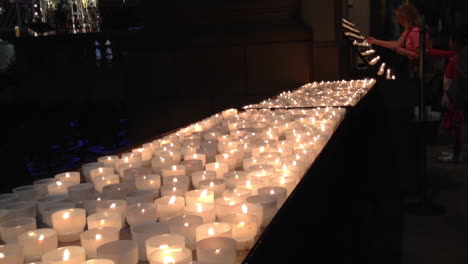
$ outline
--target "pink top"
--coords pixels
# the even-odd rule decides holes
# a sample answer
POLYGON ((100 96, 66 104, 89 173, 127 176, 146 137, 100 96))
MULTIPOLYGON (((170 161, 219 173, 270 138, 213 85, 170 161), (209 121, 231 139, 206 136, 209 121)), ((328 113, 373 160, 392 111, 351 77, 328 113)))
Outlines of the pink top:
POLYGON ((403 34, 405 41, 405 48, 408 50, 416 52, 418 55, 416 56, 412 54, 408 54, 408 59, 413 60, 415 60, 419 58, 419 32, 420 28, 416 26, 410 30, 406 30, 403 34))

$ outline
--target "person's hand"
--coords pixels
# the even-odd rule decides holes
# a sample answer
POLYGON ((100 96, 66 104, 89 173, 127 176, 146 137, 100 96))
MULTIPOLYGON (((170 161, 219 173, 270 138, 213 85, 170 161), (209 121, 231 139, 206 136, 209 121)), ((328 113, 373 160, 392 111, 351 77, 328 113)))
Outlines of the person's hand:
POLYGON ((376 39, 373 37, 369 37, 367 38, 366 39, 367 43, 372 44, 376 44, 377 43, 377 39, 376 39))

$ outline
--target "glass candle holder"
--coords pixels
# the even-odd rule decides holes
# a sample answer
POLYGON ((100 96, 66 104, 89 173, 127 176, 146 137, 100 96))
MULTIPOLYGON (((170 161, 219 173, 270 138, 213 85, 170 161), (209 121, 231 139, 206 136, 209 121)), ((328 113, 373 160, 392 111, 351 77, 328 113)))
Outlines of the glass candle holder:
POLYGON ((236 188, 247 189, 251 191, 252 195, 257 195, 258 193, 258 189, 261 188, 265 186, 262 180, 256 179, 246 179, 248 180, 244 180, 236 182, 236 188))
POLYGON ((184 214, 189 215, 197 215, 202 217, 203 219, 203 223, 207 223, 214 222, 216 218, 215 210, 214 208, 214 204, 200 203, 194 203, 196 204, 186 205, 184 209, 184 214))
POLYGON ((124 200, 107 200, 101 202, 97 204, 96 208, 96 212, 103 211, 115 211, 120 213, 121 215, 122 225, 124 225, 125 221, 125 211, 127 206, 127 202, 124 200))
POLYGON ((53 229, 47 228, 43 228, 30 231, 23 233, 18 236, 18 243, 21 247, 26 261, 29 262, 36 261, 40 261, 42 256, 47 252, 54 249, 58 248, 58 239, 57 232, 53 229))
POLYGON ((193 172, 191 177, 192 179, 192 183, 196 190, 197 189, 199 188, 199 182, 203 180, 210 179, 216 179, 216 172, 213 171, 203 170, 199 171, 197 171, 193 172))
POLYGON ((87 163, 82 165, 81 170, 82 174, 84 178, 87 182, 91 182, 91 178, 90 171, 97 168, 101 167, 105 167, 105 164, 100 162, 90 162, 92 163, 87 163))
POLYGON ((204 261, 208 263, 225 264, 231 264, 235 263, 236 259, 236 240, 228 237, 209 237, 197 242, 197 249, 196 249, 198 261, 204 261))
POLYGON ((106 175, 98 176, 92 179, 95 186, 95 190, 99 193, 102 193, 103 191, 103 187, 108 185, 115 184, 119 183, 120 181, 119 175, 113 174, 108 174, 106 175))
POLYGON ((208 180, 203 180, 199 182, 199 189, 203 190, 206 189, 212 191, 214 194, 214 199, 215 199, 222 196, 222 192, 226 189, 226 185, 223 179, 206 179, 208 180))
POLYGON ((81 180, 80 177, 80 173, 75 171, 69 171, 71 172, 66 172, 55 175, 54 178, 58 179, 60 181, 67 187, 74 186, 72 185, 80 184, 81 180))
POLYGON ((159 235, 153 236, 145 241, 145 245, 146 249, 147 259, 151 261, 150 256, 154 252, 168 249, 173 248, 185 248, 185 240, 184 236, 176 234, 161 234, 163 235, 159 235))
POLYGON ((68 197, 68 187, 60 181, 58 179, 56 182, 48 184, 47 187, 47 194, 50 195, 67 195, 68 197))
POLYGON ((190 179, 188 176, 182 175, 176 175, 172 176, 167 176, 162 178, 163 182, 163 185, 170 185, 183 184, 187 186, 187 190, 189 187, 190 183, 190 179))
POLYGON ((103 195, 98 193, 94 193, 94 195, 88 199, 86 199, 82 201, 83 207, 86 211, 88 216, 96 212, 98 204, 106 200, 108 200, 103 197, 103 195))
POLYGON ((223 197, 227 199, 237 201, 242 201, 243 203, 247 197, 251 196, 251 190, 242 188, 236 188, 232 189, 226 190, 223 192, 223 197))
POLYGON ((51 215, 53 228, 57 231, 58 235, 58 240, 61 242, 70 242, 74 241, 79 240, 81 231, 82 233, 86 224, 86 210, 79 208, 75 208, 73 209, 67 209, 55 212, 51 215))
POLYGON ((95 182, 94 181, 94 178, 101 176, 107 175, 111 175, 115 174, 115 169, 112 167, 100 167, 90 170, 90 175, 91 181, 95 182))
POLYGON ((237 250, 245 250, 250 249, 253 245, 255 241, 255 237, 258 231, 257 220, 257 216, 250 214, 240 214, 231 214, 227 215, 222 218, 222 222, 231 224, 232 228, 232 238, 236 240, 237 250))
POLYGON ((273 186, 281 187, 286 188, 287 192, 287 196, 289 196, 294 189, 297 184, 298 180, 298 178, 296 177, 285 176, 287 177, 281 176, 277 176, 279 177, 272 177, 270 180, 270 185, 273 186))
POLYGON ((46 193, 44 189, 37 185, 27 185, 23 186, 17 187, 13 189, 13 193, 14 193, 18 196, 17 201, 33 201, 38 199, 46 195, 46 193))
POLYGON ((231 199, 223 197, 218 197, 220 198, 215 199, 214 206, 215 204, 215 211, 217 219, 221 219, 225 216, 239 210, 242 205, 244 201, 243 201, 239 199, 231 199))
POLYGON ((138 248, 138 258, 142 261, 147 261, 146 247, 145 242, 150 238, 157 235, 168 234, 169 232, 169 224, 165 223, 156 222, 154 223, 143 224, 131 227, 132 239, 137 242, 138 248))
POLYGON ((115 163, 118 159, 118 156, 116 155, 109 155, 107 156, 98 157, 97 159, 97 162, 104 164, 107 167, 112 167, 112 169, 115 165, 115 163))
POLYGON ((102 195, 104 199, 111 200, 125 200, 126 195, 130 190, 131 188, 128 183, 122 182, 124 183, 120 183, 110 184, 102 187, 102 195))
POLYGON ((97 248, 97 252, 98 258, 110 259, 115 262, 115 264, 138 264, 138 247, 136 242, 132 240, 116 240, 102 245, 97 248))
POLYGON ((206 162, 206 155, 202 154, 194 153, 196 154, 189 154, 184 156, 184 160, 201 160, 202 162, 202 166, 205 166, 206 162))
POLYGON ((117 211, 108 211, 104 210, 104 211, 97 212, 88 216, 87 221, 88 229, 93 229, 103 227, 111 227, 116 228, 120 230, 123 226, 121 213, 117 211))
POLYGON ((244 171, 248 171, 251 166, 258 165, 265 165, 266 163, 265 159, 261 157, 251 157, 247 158, 244 158, 243 161, 243 167, 244 171))
POLYGON ((247 180, 247 172, 243 171, 231 171, 224 174, 224 178, 223 178, 226 184, 226 188, 228 189, 232 189, 236 188, 236 183, 238 182, 247 180))
POLYGON ((51 215, 56 212, 59 211, 66 209, 70 209, 75 208, 75 204, 71 202, 56 202, 58 203, 53 203, 45 206, 43 210, 42 211, 42 223, 49 227, 52 227, 52 220, 51 215))
MULTIPOLYGON (((162 170, 162 176, 163 178, 168 176, 185 175, 186 175, 185 166, 179 165, 173 165, 165 167, 162 170)), ((163 181, 164 183, 164 180, 163 181)))
POLYGON ((80 183, 82 184, 77 184, 69 187, 68 190, 68 196, 71 201, 76 202, 84 200, 92 199, 94 196, 94 185, 91 183, 80 183))
POLYGON ((31 217, 35 218, 37 213, 37 211, 36 206, 37 206, 35 201, 23 201, 19 202, 16 202, 3 206, 2 210, 3 209, 9 210, 9 214, 11 218, 31 217))
POLYGON ((210 163, 207 163, 205 166, 205 170, 212 171, 214 171, 216 174, 216 178, 221 179, 222 179, 224 174, 229 171, 228 164, 219 162, 214 162, 210 163))
POLYGON ((188 191, 188 185, 181 183, 176 183, 178 184, 174 184, 162 185, 160 189, 161 195, 161 197, 168 196, 180 196, 184 197, 186 192, 188 191))
POLYGON ((263 187, 259 189, 258 190, 258 194, 261 195, 271 195, 275 197, 277 202, 277 209, 278 209, 282 206, 285 201, 287 197, 287 189, 283 187, 275 187, 269 186, 271 187, 263 187))
POLYGON ((199 225, 203 224, 203 219, 201 216, 193 215, 181 215, 172 218, 168 220, 169 228, 171 234, 176 234, 184 236, 185 240, 185 246, 192 250, 196 250, 196 229, 199 225))
POLYGON ((57 203, 65 202, 68 198, 67 196, 63 195, 54 195, 52 196, 46 196, 37 200, 37 210, 40 216, 42 217, 44 209, 49 205, 57 203))
POLYGON ((154 203, 156 207, 157 214, 160 222, 165 222, 169 219, 176 216, 182 215, 185 205, 185 198, 180 196, 165 196, 155 200, 154 203))
POLYGON ((47 195, 48 191, 48 185, 54 183, 58 181, 58 179, 54 178, 43 178, 45 179, 40 179, 33 182, 33 186, 34 185, 40 188, 40 193, 42 193, 45 195, 47 195))
POLYGON ((147 190, 135 190, 127 193, 125 197, 128 206, 131 205, 139 203, 152 203, 155 195, 153 191, 147 190))
POLYGON ((156 222, 157 218, 156 208, 154 204, 152 202, 150 203, 138 203, 131 205, 127 206, 125 214, 126 214, 126 218, 127 222, 131 227, 134 226, 141 224, 156 222))
POLYGON ((135 185, 135 177, 148 174, 150 173, 150 170, 148 168, 144 167, 137 167, 135 168, 130 168, 126 169, 123 173, 123 182, 124 182, 130 185, 130 190, 135 190, 136 186, 135 185))
POLYGON ((144 175, 140 175, 135 177, 135 181, 136 189, 139 190, 144 190, 159 191, 159 190, 161 186, 161 179, 160 175, 154 174, 146 174, 144 175))
POLYGON ((2 207, 6 205, 10 204, 17 201, 18 197, 18 195, 14 193, 3 193, 5 194, 0 194, 0 207, 2 207))
POLYGON ((213 204, 214 202, 214 192, 206 189, 204 190, 194 190, 186 192, 185 195, 186 205, 191 205, 197 203, 202 203, 213 204))
POLYGON ((167 248, 169 249, 155 251, 150 255, 149 256, 149 263, 152 264, 164 264, 169 263, 178 264, 182 264, 190 262, 192 259, 192 252, 190 249, 186 248, 167 248))
POLYGON ((0 258, 0 264, 23 264, 24 262, 24 258, 22 249, 16 244, 7 244, 5 245, 1 245, 0 248, 0 254, 4 257, 0 258))
POLYGON ((85 249, 87 258, 97 258, 97 248, 102 245, 106 243, 114 241, 119 240, 120 229, 112 227, 102 227, 90 229, 80 234, 80 238, 81 246, 85 249))
POLYGON ((257 227, 259 231, 261 227, 263 222, 263 208, 260 204, 252 203, 243 203, 240 209, 236 208, 236 210, 234 210, 234 213, 251 214, 255 216, 257 220, 257 227))
POLYGON ((35 230, 37 227, 36 223, 36 219, 31 217, 26 217, 24 218, 17 218, 13 219, 0 223, 0 234, 3 240, 6 244, 16 243, 19 235, 28 231, 35 230))
POLYGON ((203 239, 211 237, 227 237, 231 238, 232 236, 232 227, 231 225, 227 223, 217 222, 208 222, 210 223, 205 223, 201 225, 196 228, 196 240, 197 242, 203 239))
POLYGON ((277 211, 277 201, 275 196, 269 195, 255 195, 248 197, 246 200, 247 203, 256 203, 262 206, 263 210, 263 219, 262 226, 263 228, 267 226, 273 218, 277 211))
POLYGON ((85 249, 79 246, 65 246, 49 251, 42 256, 42 264, 78 264, 83 262, 86 260, 86 256, 85 249))

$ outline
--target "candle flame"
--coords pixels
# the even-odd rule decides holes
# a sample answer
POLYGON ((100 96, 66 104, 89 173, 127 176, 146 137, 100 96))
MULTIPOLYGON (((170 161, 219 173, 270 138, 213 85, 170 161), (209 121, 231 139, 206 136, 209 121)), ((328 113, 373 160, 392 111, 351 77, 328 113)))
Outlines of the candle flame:
POLYGON ((201 198, 206 198, 207 196, 208 189, 204 189, 201 194, 200 197, 201 198))
POLYGON ((98 171, 99 169, 99 173, 103 173, 103 168, 101 167, 99 167, 98 171))
POLYGON ((109 208, 111 209, 116 208, 116 204, 114 203, 112 203, 109 208))
POLYGON ((105 220, 100 220, 101 225, 102 227, 105 223, 105 220))
POLYGON ((70 176, 71 175, 67 172, 65 175, 66 178, 69 178, 70 176))
POLYGON ((280 184, 284 185, 286 182, 286 180, 283 176, 280 180, 280 184))
POLYGON ((63 261, 68 261, 70 257, 70 253, 69 249, 65 249, 63 256, 63 261))
POLYGON ((177 190, 175 186, 172 188, 173 193, 174 192, 177 190))
POLYGON ((177 178, 173 178, 173 183, 177 183, 178 181, 178 179, 177 178))
POLYGON ((60 187, 64 184, 62 182, 58 181, 56 183, 58 187, 60 187))
POLYGON ((170 247, 166 244, 163 244, 159 246, 159 249, 167 249, 170 247))
POLYGON ((220 254, 221 248, 219 248, 215 250, 215 254, 220 254))
POLYGON ((235 201, 230 201, 228 204, 231 206, 235 205, 235 201))
POLYGON ((169 256, 165 256, 164 258, 163 256, 163 263, 166 264, 176 263, 174 258, 173 258, 169 256))
POLYGON ((111 161, 112 159, 109 155, 107 158, 108 161, 111 161))
POLYGON ((0 253, 0 258, 5 258, 5 255, 2 253, 0 253))
POLYGON ((95 237, 96 240, 98 240, 102 239, 102 235, 100 234, 96 234, 95 237))
POLYGON ((70 212, 65 212, 63 215, 63 219, 69 219, 70 217, 70 212))
POLYGON ((208 235, 212 236, 216 235, 215 234, 214 230, 211 226, 208 231, 208 235))
POLYGON ((212 180, 209 185, 212 189, 214 186, 214 182, 212 180))
POLYGON ((252 189, 252 185, 250 180, 247 180, 246 183, 246 187, 250 189, 251 187, 252 189))
POLYGON ((219 163, 215 163, 215 169, 218 169, 220 167, 219 163))
POLYGON ((41 234, 38 239, 40 241, 44 240, 45 237, 44 234, 41 234))
POLYGON ((154 180, 152 180, 151 179, 150 184, 154 184, 154 180))
POLYGON ((197 212, 202 213, 203 212, 203 208, 202 204, 197 204, 197 212))
POLYGON ((145 209, 142 209, 141 212, 143 214, 145 214, 145 209))
POLYGON ((177 166, 175 165, 173 165, 172 168, 173 171, 177 170, 177 166))
POLYGON ((186 222, 185 224, 184 222, 184 227, 188 227, 189 225, 190 224, 186 222))
POLYGON ((176 200, 176 197, 175 196, 171 196, 170 200, 169 200, 168 204, 174 204, 176 200))
POLYGON ((248 208, 246 204, 243 204, 241 207, 242 213, 247 214, 248 212, 248 208))
POLYGON ((273 195, 275 194, 275 191, 274 190, 270 190, 270 194, 273 195))
POLYGON ((241 228, 244 228, 245 226, 245 222, 240 222, 238 226, 241 228))

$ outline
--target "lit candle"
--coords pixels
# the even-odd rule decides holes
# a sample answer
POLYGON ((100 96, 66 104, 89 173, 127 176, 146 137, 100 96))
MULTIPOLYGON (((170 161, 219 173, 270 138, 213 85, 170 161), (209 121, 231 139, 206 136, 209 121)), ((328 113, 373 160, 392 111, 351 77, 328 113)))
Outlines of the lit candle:
POLYGON ((17 239, 19 235, 23 233, 28 231, 35 230, 37 227, 35 218, 27 217, 25 218, 18 218, 5 221, 0 223, 0 234, 3 241, 8 244, 17 243, 17 239))
POLYGON ((86 260, 86 253, 84 248, 79 246, 65 246, 67 247, 62 247, 49 251, 42 256, 42 264, 80 264, 86 260))
POLYGON ((215 179, 216 177, 216 172, 212 171, 205 170, 203 171, 197 171, 192 173, 192 183, 196 190, 197 189, 199 188, 199 182, 203 180, 210 179, 215 179))
POLYGON ((138 247, 136 242, 132 240, 117 240, 115 241, 109 242, 102 245, 97 248, 97 252, 98 258, 110 259, 115 262, 115 264, 138 264, 138 247))
POLYGON ((249 180, 242 181, 238 181, 236 184, 237 188, 246 189, 250 190, 252 194, 252 195, 256 195, 259 188, 264 187, 263 181, 258 179, 247 179, 249 180))
POLYGON ((147 257, 149 260, 151 254, 157 251, 161 251, 173 248, 185 248, 185 240, 184 236, 176 234, 163 234, 161 235, 157 235, 150 238, 146 240, 145 244, 147 257))
POLYGON ((108 185, 120 183, 120 179, 119 175, 113 174, 110 174, 106 175, 98 176, 92 179, 95 186, 95 190, 100 193, 104 192, 103 191, 103 187, 108 185))
POLYGON ((154 204, 152 202, 150 203, 138 203, 131 205, 127 206, 125 214, 126 214, 126 219, 129 226, 135 226, 141 224, 156 222, 157 218, 156 208, 154 204))
POLYGON ((60 181, 56 181, 55 183, 52 183, 47 186, 47 190, 49 195, 68 195, 68 187, 60 181))
POLYGON ((123 178, 124 178, 125 172, 126 171, 130 169, 139 168, 143 167, 141 162, 130 162, 128 163, 124 163, 119 166, 117 172, 118 170, 118 175, 123 178))
POLYGON ((58 240, 61 242, 69 242, 79 240, 79 235, 83 231, 86 224, 86 210, 79 208, 72 209, 67 209, 55 212, 51 215, 53 228, 57 231, 58 235, 58 240))
MULTIPOLYGON (((186 175, 185 166, 179 165, 173 165, 165 167, 162 170, 162 177, 179 175, 186 175)), ((164 180, 163 181, 164 183, 164 180)))
POLYGON ((110 175, 115 174, 115 171, 113 167, 99 167, 94 169, 93 168, 90 172, 90 175, 91 181, 95 181, 93 179, 96 177, 106 175, 110 175))
POLYGON ((203 219, 201 216, 193 215, 181 215, 172 218, 168 220, 169 228, 171 234, 178 234, 184 236, 185 242, 186 247, 192 250, 196 250, 196 229, 199 225, 203 224, 203 219))
POLYGON ((221 219, 226 215, 230 214, 234 212, 240 208, 243 202, 243 200, 238 199, 234 199, 232 200, 228 198, 222 197, 218 197, 220 198, 215 199, 215 211, 217 218, 217 219, 221 219))
POLYGON ((196 228, 196 241, 198 242, 203 239, 213 237, 227 237, 231 238, 232 236, 232 228, 231 224, 227 223, 217 222, 211 222, 209 223, 205 223, 201 225, 196 228))
POLYGON ((184 160, 201 160, 202 162, 202 166, 205 166, 206 162, 206 155, 204 154, 199 154, 195 153, 197 154, 192 154, 186 155, 184 156, 184 160))
POLYGON ((258 231, 257 222, 257 216, 250 214, 242 214, 236 213, 238 214, 231 214, 227 215, 222 218, 222 222, 231 224, 232 228, 232 238, 236 240, 237 244, 237 250, 245 250, 250 249, 253 245, 255 237, 258 231))
POLYGON ((228 172, 229 171, 228 166, 228 164, 219 162, 214 162, 210 163, 207 163, 205 166, 205 170, 209 171, 213 171, 216 172, 216 178, 221 179, 223 178, 224 173, 228 172))
POLYGON ((56 178, 60 181, 66 186, 69 187, 80 183, 80 173, 78 172, 63 172, 65 173, 61 173, 54 176, 56 178))
POLYGON ((24 262, 24 258, 22 249, 17 245, 15 244, 7 244, 5 245, 0 245, 0 264, 23 264, 24 262))
POLYGON ((277 203, 277 209, 278 209, 282 206, 286 199, 287 195, 287 189, 283 187, 274 187, 268 186, 270 187, 263 187, 259 189, 258 190, 258 194, 261 195, 271 195, 275 197, 276 197, 277 203))
POLYGON ((192 259, 192 252, 190 249, 186 248, 168 248, 170 249, 160 250, 156 251, 149 255, 149 263, 152 264, 178 264, 189 263, 192 259))
POLYGON ((99 157, 98 156, 97 161, 103 164, 105 164, 106 167, 110 167, 114 168, 115 167, 115 163, 118 159, 118 156, 116 155, 108 155, 110 156, 105 156, 99 157))
POLYGON ((213 263, 234 264, 236 261, 236 242, 233 238, 225 237, 210 237, 197 242, 197 257, 198 261, 209 263, 213 263))
POLYGON ((185 200, 187 205, 189 205, 197 203, 202 203, 213 204, 214 202, 214 192, 206 189, 202 190, 195 190, 189 191, 185 193, 185 200))
POLYGON ((137 167, 133 168, 129 168, 124 170, 122 176, 123 174, 123 182, 127 183, 130 187, 130 190, 132 190, 136 189, 135 182, 135 177, 143 175, 149 174, 150 172, 149 168, 143 167, 137 167))
POLYGON ((188 190, 188 185, 182 183, 178 183, 174 184, 175 183, 169 183, 171 184, 161 186, 160 190, 161 194, 161 197, 168 196, 185 196, 185 194, 188 190))
POLYGON ((93 163, 89 163, 83 164, 81 169, 83 176, 86 180, 87 182, 91 182, 91 178, 90 171, 97 168, 106 166, 104 165, 106 164, 99 162, 91 162, 93 163))
POLYGON ((57 248, 58 244, 58 238, 57 233, 54 229, 46 228, 38 229, 26 232, 18 236, 18 243, 22 248, 25 259, 28 262, 36 261, 41 260, 42 255, 49 251, 57 248))
POLYGON ((203 223, 207 223, 214 222, 216 217, 214 206, 214 204, 200 203, 193 203, 195 204, 186 205, 184 209, 184 214, 189 215, 197 215, 202 217, 203 219, 203 223))
POLYGON ((266 227, 270 222, 273 218, 277 211, 277 201, 275 196, 271 195, 255 195, 248 197, 246 200, 247 203, 256 203, 261 205, 263 209, 263 218, 262 227, 266 227))
POLYGON ((184 197, 176 196, 165 196, 155 200, 154 202, 159 219, 160 222, 165 222, 169 220, 171 218, 183 214, 183 210, 185 206, 185 199, 184 197))
POLYGON ((224 178, 223 178, 225 181, 227 190, 228 189, 232 189, 236 188, 236 182, 240 181, 244 181, 247 180, 247 175, 248 173, 244 171, 231 171, 224 174, 224 178))
POLYGON ((261 166, 266 167, 268 166, 268 168, 264 168, 256 169, 249 171, 248 176, 246 176, 250 179, 254 179, 261 180, 263 185, 267 187, 270 183, 270 179, 272 176, 275 168, 270 165, 257 165, 255 166, 251 166, 251 168, 253 168, 257 166, 261 166))
POLYGON ((135 190, 137 191, 132 191, 128 192, 125 196, 126 202, 127 200, 127 205, 131 205, 139 203, 152 203, 156 195, 153 191, 143 190, 135 190))
POLYGON ((132 239, 137 242, 138 248, 138 259, 141 261, 147 261, 146 244, 145 244, 148 239, 154 236, 165 234, 169 234, 169 224, 165 223, 156 222, 154 223, 143 224, 131 227, 131 231, 132 239))
POLYGON ((151 190, 157 192, 159 192, 159 190, 161 186, 161 179, 160 175, 154 174, 148 174, 144 175, 140 175, 135 177, 135 182, 137 191, 138 190, 151 190))
POLYGON ((264 215, 263 211, 263 207, 259 204, 253 203, 245 203, 243 204, 242 204, 240 209, 236 209, 234 213, 250 214, 255 215, 255 216, 257 220, 257 226, 259 230, 261 226, 263 221, 264 215))
POLYGON ((154 173, 155 172, 157 174, 161 174, 163 168, 173 164, 175 163, 170 155, 169 154, 167 155, 158 155, 152 158, 151 161, 151 167, 154 173))
POLYGON ((206 179, 208 180, 203 180, 199 182, 199 188, 203 190, 206 189, 212 191, 214 194, 214 198, 217 198, 222 196, 222 192, 226 189, 226 185, 223 179, 206 179))
POLYGON ((46 205, 44 207, 42 210, 42 222, 49 227, 52 227, 52 222, 51 215, 56 212, 61 210, 75 208, 75 204, 71 202, 56 202, 58 203, 54 203, 46 205))
POLYGON ((250 157, 248 158, 244 158, 243 161, 243 167, 244 171, 248 171, 250 167, 250 166, 257 165, 265 165, 266 163, 265 159, 261 157, 250 157))
POLYGON ((91 199, 94 195, 94 185, 91 183, 80 183, 82 184, 77 184, 69 187, 68 190, 68 196, 71 201, 76 202, 84 200, 91 199))
POLYGON ((179 164, 185 167, 185 175, 192 175, 193 172, 203 170, 204 166, 201 160, 184 160, 179 164))
POLYGON ((236 189, 225 190, 223 193, 223 197, 229 200, 240 201, 244 202, 246 198, 252 195, 251 192, 252 191, 248 189, 238 188, 234 188, 236 189))
POLYGON ((80 238, 81 246, 86 250, 86 254, 87 258, 97 258, 97 248, 102 245, 106 243, 114 241, 119 240, 119 235, 120 229, 112 227, 102 227, 90 229, 80 234, 80 238))
POLYGON ((283 187, 287 189, 287 196, 289 196, 297 184, 297 179, 296 177, 292 177, 286 176, 287 177, 281 176, 277 177, 272 177, 270 181, 270 185, 272 186, 283 187))
POLYGON ((125 221, 125 211, 127 206, 127 202, 124 200, 107 200, 101 202, 97 204, 96 210, 97 212, 102 211, 107 211, 107 210, 119 212, 121 215, 122 222, 124 225, 125 221))
POLYGON ((87 221, 88 229, 93 229, 103 227, 112 227, 116 228, 120 230, 123 226, 121 213, 116 211, 101 211, 90 215, 87 217, 87 221))
POLYGON ((174 175, 172 176, 167 176, 162 178, 163 182, 163 185, 178 184, 183 184, 187 185, 187 189, 189 188, 190 182, 189 177, 184 175, 174 175))

